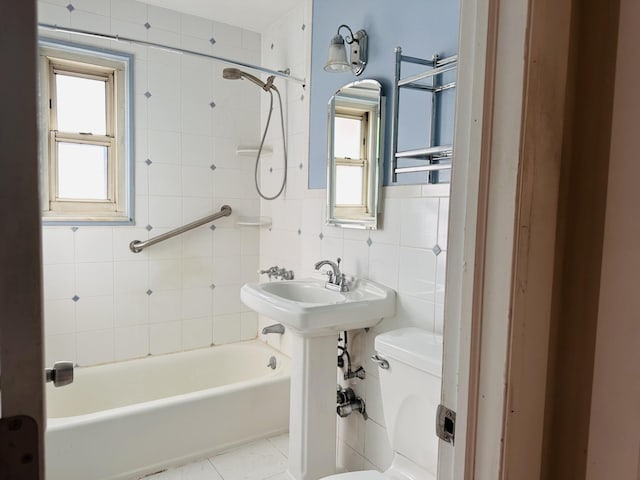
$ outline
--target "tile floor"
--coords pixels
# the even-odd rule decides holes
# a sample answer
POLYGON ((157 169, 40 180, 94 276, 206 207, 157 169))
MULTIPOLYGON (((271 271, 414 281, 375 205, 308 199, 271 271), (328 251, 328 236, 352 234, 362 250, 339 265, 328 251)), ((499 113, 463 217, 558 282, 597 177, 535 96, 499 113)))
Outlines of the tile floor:
POLYGON ((288 448, 288 433, 274 437, 259 441, 224 452, 210 458, 167 470, 157 474, 141 477, 146 480, 288 480, 286 473, 288 448))

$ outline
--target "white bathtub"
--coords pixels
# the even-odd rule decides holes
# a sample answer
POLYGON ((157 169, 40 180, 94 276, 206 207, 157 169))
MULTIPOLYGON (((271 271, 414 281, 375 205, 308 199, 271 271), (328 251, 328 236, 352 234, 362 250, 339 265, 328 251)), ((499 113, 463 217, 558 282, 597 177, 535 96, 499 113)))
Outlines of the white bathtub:
POLYGON ((289 392, 290 364, 288 358, 259 341, 252 341, 174 354, 78 369, 73 384, 59 388, 47 386, 46 470, 48 480, 102 480, 129 479, 213 454, 229 447, 287 431, 289 420, 289 392), (277 368, 273 370, 267 366, 272 355, 277 359, 277 368))

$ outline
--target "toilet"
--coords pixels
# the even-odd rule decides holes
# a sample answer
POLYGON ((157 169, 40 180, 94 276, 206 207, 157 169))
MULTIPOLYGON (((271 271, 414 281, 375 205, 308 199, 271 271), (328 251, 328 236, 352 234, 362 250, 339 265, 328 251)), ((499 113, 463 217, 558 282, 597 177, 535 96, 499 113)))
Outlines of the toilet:
POLYGON ((442 337, 418 328, 411 327, 391 331, 378 335, 375 339, 375 345, 381 389, 382 403, 387 433, 393 452, 393 459, 390 467, 383 473, 374 470, 343 473, 324 478, 328 480, 435 480, 437 474, 438 440, 435 432, 436 410, 440 400, 442 368, 442 337))

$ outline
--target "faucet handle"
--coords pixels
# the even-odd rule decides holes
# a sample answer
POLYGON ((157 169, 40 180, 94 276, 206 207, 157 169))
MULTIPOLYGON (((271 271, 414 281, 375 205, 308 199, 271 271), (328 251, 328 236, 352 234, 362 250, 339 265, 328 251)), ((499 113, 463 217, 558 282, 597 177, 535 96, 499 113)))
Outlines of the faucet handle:
POLYGON ((323 275, 326 275, 328 278, 328 283, 333 283, 333 271, 331 270, 322 270, 319 272, 323 275))

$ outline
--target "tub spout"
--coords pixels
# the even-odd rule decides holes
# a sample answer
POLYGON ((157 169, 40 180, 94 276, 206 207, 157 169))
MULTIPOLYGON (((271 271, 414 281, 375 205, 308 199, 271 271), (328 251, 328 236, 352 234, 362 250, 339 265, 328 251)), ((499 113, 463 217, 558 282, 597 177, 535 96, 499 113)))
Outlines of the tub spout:
POLYGON ((266 335, 267 334, 273 333, 280 334, 284 334, 285 330, 285 329, 284 325, 280 324, 273 324, 262 329, 262 334, 266 335))

